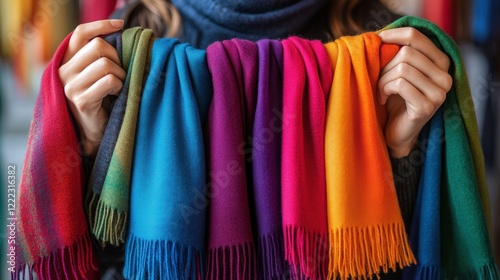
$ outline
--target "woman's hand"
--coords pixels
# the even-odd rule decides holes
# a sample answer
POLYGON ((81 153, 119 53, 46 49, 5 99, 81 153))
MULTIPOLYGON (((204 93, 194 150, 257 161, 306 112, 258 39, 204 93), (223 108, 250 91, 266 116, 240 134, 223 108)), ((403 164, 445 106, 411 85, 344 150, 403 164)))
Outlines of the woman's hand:
POLYGON ((403 46, 392 60, 382 69, 378 84, 379 93, 378 97, 381 104, 387 104, 388 116, 388 121, 385 128, 385 136, 391 157, 396 158, 407 156, 415 146, 417 140, 421 130, 443 103, 452 85, 452 79, 448 72, 450 61, 448 57, 433 44, 431 40, 414 28, 407 27, 383 31, 379 33, 383 43, 399 44, 403 46))
POLYGON ((119 31, 123 25, 123 20, 103 20, 79 25, 72 35, 61 66, 58 71, 59 76, 64 88, 70 109, 78 125, 83 153, 89 156, 95 156, 99 147, 110 113, 103 107, 103 100, 108 95, 118 95, 121 89, 127 73, 121 68, 117 50, 98 36, 119 31))

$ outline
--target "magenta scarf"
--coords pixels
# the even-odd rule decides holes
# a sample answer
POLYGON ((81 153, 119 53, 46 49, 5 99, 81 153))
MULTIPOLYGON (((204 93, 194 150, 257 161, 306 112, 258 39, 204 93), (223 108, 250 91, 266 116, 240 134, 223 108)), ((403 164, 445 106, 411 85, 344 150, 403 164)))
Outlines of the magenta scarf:
POLYGON ((292 267, 292 274, 298 276, 302 274, 315 279, 326 279, 328 261, 328 242, 326 194, 326 183, 324 141, 326 110, 326 104, 332 83, 333 71, 328 55, 321 41, 309 41, 295 37, 282 41, 284 52, 283 138, 282 149, 282 199, 285 257, 292 267))
POLYGON ((251 186, 251 153, 250 140, 255 111, 256 97, 258 48, 254 42, 239 40, 232 40, 213 43, 207 50, 207 59, 209 70, 212 75, 214 89, 212 102, 209 109, 208 126, 206 132, 206 143, 208 162, 208 178, 209 184, 208 195, 210 199, 209 210, 207 272, 207 279, 256 279, 256 263, 255 246, 253 237, 248 196, 248 186, 251 186))

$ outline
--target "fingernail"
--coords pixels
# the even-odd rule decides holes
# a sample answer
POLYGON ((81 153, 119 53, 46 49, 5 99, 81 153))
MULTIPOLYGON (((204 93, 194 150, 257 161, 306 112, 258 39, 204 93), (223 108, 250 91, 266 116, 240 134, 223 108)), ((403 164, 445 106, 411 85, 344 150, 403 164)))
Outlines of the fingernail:
POLYGON ((119 19, 114 19, 116 20, 111 20, 110 23, 113 27, 118 28, 119 28, 123 27, 124 23, 124 21, 119 19))

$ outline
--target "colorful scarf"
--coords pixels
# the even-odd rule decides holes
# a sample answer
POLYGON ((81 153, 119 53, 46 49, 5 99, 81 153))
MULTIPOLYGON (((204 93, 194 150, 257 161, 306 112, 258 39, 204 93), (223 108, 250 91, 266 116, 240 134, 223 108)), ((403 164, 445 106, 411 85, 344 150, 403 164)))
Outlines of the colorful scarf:
MULTIPOLYGON (((419 246, 424 242, 431 242, 440 238, 434 236, 431 241, 423 239, 429 235, 423 231, 440 232, 441 236, 441 250, 440 271, 431 275, 426 279, 436 279, 440 277, 446 279, 496 279, 500 278, 491 250, 488 232, 488 225, 490 221, 489 204, 483 156, 480 143, 474 108, 469 85, 458 47, 449 36, 432 23, 425 20, 413 17, 404 17, 385 28, 394 28, 412 26, 424 34, 449 56, 451 61, 450 72, 454 82, 442 107, 444 122, 444 145, 442 165, 442 177, 440 205, 440 229, 430 229, 427 225, 436 225, 435 215, 421 216, 421 224, 425 224, 426 228, 420 227, 419 232, 413 231, 418 237, 412 236, 411 239, 419 238, 419 246)), ((434 251, 420 250, 416 261, 436 259, 434 251)), ((438 128, 430 131, 429 142, 440 141, 443 131, 438 128)), ((431 260, 423 263, 439 264, 438 260, 431 260)), ((422 199, 421 209, 429 209, 422 199)), ((426 270, 422 266, 419 270, 426 270)), ((426 178, 420 179, 425 182, 426 178)))
POLYGON ((23 278, 25 274, 36 273, 39 279, 72 279, 91 278, 96 269, 95 261, 83 205, 84 179, 82 162, 76 129, 66 102, 64 91, 58 75, 58 70, 70 41, 71 33, 61 44, 43 74, 41 88, 35 104, 34 114, 30 129, 21 182, 18 189, 16 251, 16 271, 10 275, 14 279, 23 278))
POLYGON ((109 243, 113 245, 119 245, 125 243, 129 208, 131 169, 132 164, 136 126, 143 83, 148 57, 154 39, 152 30, 137 28, 132 28, 124 31, 122 35, 122 64, 127 72, 127 76, 122 90, 114 106, 99 149, 89 184, 92 192, 89 207, 89 221, 93 233, 102 244, 109 243))
POLYGON ((126 245, 124 276, 128 279, 196 279, 204 274, 206 212, 208 200, 205 190, 206 173, 205 168, 205 152, 202 129, 208 114, 208 109, 212 95, 212 85, 206 62, 205 51, 197 50, 186 44, 181 44, 175 39, 158 39, 153 43, 151 66, 143 91, 139 112, 133 162, 131 189, 130 229, 126 245))
POLYGON ((378 79, 380 71, 398 51, 399 47, 392 45, 382 45, 381 40, 376 33, 365 33, 359 36, 344 37, 325 45, 335 72, 328 102, 325 137, 326 183, 328 212, 329 242, 329 277, 345 279, 352 277, 368 278, 382 271, 388 272, 388 267, 395 271, 397 266, 403 267, 415 262, 413 255, 409 246, 392 178, 387 179, 386 174, 391 174, 391 167, 383 130, 387 118, 385 108, 378 103, 376 96, 378 79))
POLYGON ((282 42, 284 53, 283 94, 283 124, 282 147, 282 207, 285 257, 292 267, 292 276, 297 277, 303 274, 313 279, 324 279, 327 273, 328 253, 326 190, 324 140, 326 112, 326 103, 330 90, 333 74, 332 67, 324 46, 320 41, 309 41, 293 37, 282 42))
POLYGON ((284 273, 287 266, 284 259, 283 234, 281 212, 281 135, 282 129, 283 53, 283 48, 281 42, 277 40, 262 40, 257 42, 259 54, 257 96, 255 116, 252 139, 252 171, 253 185, 250 189, 250 197, 253 203, 252 214, 253 225, 257 246, 257 260, 259 279, 276 279, 284 273))
POLYGON ((256 265, 255 246, 252 231, 248 193, 248 187, 252 185, 251 166, 251 136, 255 112, 256 99, 258 48, 254 42, 240 40, 233 40, 214 43, 207 48, 207 60, 213 83, 213 99, 209 109, 208 125, 206 133, 209 177, 209 192, 210 202, 209 207, 207 279, 256 279, 256 265))

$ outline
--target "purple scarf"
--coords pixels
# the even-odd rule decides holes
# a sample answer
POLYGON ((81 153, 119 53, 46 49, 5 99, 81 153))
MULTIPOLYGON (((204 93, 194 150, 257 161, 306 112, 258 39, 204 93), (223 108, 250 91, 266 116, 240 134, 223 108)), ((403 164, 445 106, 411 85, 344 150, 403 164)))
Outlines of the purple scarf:
POLYGON ((207 271, 207 279, 256 279, 256 263, 255 246, 252 231, 247 187, 251 185, 251 135, 255 111, 256 97, 258 49, 256 44, 249 41, 235 40, 212 43, 207 50, 207 59, 209 70, 212 75, 214 89, 212 102, 210 106, 206 136, 209 184, 208 195, 210 199, 209 213, 207 271))
POLYGON ((252 194, 254 210, 254 232, 257 239, 257 255, 259 275, 262 279, 276 278, 282 275, 286 267, 284 259, 283 236, 281 213, 281 143, 282 121, 282 91, 283 69, 283 48, 281 42, 276 40, 262 40, 257 43, 259 51, 259 64, 257 101, 252 141, 252 153, 253 183, 252 194))

